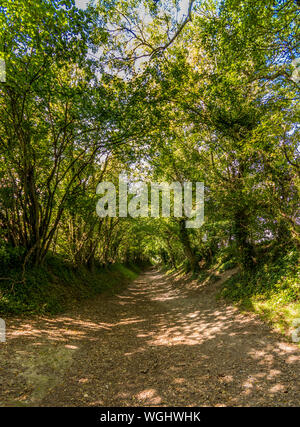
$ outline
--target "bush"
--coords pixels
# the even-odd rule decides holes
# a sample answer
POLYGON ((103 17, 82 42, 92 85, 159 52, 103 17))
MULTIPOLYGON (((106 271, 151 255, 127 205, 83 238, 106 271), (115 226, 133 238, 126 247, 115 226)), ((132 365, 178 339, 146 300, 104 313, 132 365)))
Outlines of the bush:
POLYGON ((296 248, 291 248, 286 253, 274 258, 274 254, 271 252, 266 255, 265 259, 260 262, 255 270, 248 272, 242 271, 228 279, 224 284, 220 292, 219 296, 235 302, 245 309, 254 311, 260 314, 281 330, 286 331, 291 327, 293 319, 300 318, 300 280, 298 256, 298 252, 296 248))
POLYGON ((235 260, 231 259, 231 260, 226 261, 222 264, 221 265, 219 268, 219 272, 221 273, 236 267, 237 266, 237 262, 235 260))
POLYGON ((20 270, 21 262, 23 258, 25 250, 21 247, 10 247, 12 246, 2 244, 0 247, 0 274, 2 275, 6 273, 10 270, 20 270))

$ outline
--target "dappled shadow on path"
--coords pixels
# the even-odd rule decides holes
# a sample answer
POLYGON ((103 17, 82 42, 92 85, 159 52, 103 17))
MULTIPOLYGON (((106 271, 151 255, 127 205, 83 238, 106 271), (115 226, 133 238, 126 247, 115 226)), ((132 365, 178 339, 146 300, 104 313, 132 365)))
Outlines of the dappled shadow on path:
POLYGON ((0 402, 16 401, 37 405, 64 406, 68 405, 127 406, 155 405, 160 406, 248 406, 295 406, 299 404, 300 390, 300 348, 288 343, 253 315, 244 315, 231 305, 215 301, 215 286, 209 285, 196 288, 177 276, 167 277, 154 269, 141 276, 120 294, 113 296, 101 296, 83 305, 79 311, 75 309, 64 316, 41 318, 28 321, 12 321, 8 324, 9 340, 3 350, 7 357, 5 372, 18 371, 9 392, 0 394, 0 402), (37 393, 33 390, 40 386, 41 376, 48 386, 37 393), (52 363, 60 353, 64 363, 52 363), (27 371, 32 372, 32 365, 36 375, 31 378, 27 371), (26 365, 25 360, 31 360, 30 368, 26 365), (16 353, 10 356, 12 347, 16 353))

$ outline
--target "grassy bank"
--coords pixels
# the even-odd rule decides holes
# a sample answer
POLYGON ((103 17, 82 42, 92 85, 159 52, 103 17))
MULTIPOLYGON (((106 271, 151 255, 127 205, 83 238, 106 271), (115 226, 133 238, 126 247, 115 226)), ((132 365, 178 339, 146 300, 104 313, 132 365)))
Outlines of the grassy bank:
POLYGON ((270 251, 258 265, 254 270, 248 272, 244 271, 240 271, 224 283, 220 292, 219 296, 235 303, 243 310, 258 313, 262 319, 267 321, 278 331, 290 336, 295 327, 293 323, 300 318, 300 288, 299 257, 298 252, 295 248, 291 248, 284 253, 270 251))
POLYGON ((55 314, 63 311, 82 300, 89 298, 101 293, 106 292, 114 293, 122 287, 126 285, 137 277, 144 266, 114 264, 106 268, 95 267, 92 271, 83 267, 77 268, 58 258, 49 258, 43 267, 33 268, 26 272, 25 283, 20 280, 22 274, 18 271, 13 271, 9 272, 10 276, 14 280, 4 280, 0 281, 0 318, 2 314, 35 314, 50 313, 55 314))
MULTIPOLYGON (((266 247, 257 248, 257 263, 255 268, 250 271, 245 271, 239 266, 237 258, 231 250, 227 248, 217 254, 210 264, 196 273, 189 273, 191 279, 197 279, 199 284, 205 282, 211 285, 223 277, 222 273, 235 268, 238 272, 222 283, 217 298, 222 298, 235 304, 243 311, 256 313, 265 321, 269 323, 273 328, 289 337, 295 329, 294 322, 300 321, 300 286, 299 253, 295 247, 286 248, 266 247)), ((167 275, 179 271, 185 276, 184 266, 180 265, 177 270, 169 267, 164 269, 167 275)))

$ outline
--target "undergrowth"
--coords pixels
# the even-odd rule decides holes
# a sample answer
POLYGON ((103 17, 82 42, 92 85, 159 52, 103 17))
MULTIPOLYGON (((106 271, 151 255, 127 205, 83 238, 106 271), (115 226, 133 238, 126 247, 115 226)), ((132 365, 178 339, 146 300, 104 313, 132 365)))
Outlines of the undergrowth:
POLYGON ((84 267, 80 267, 76 268, 72 265, 57 257, 49 257, 46 262, 42 267, 29 269, 26 273, 24 284, 21 279, 21 272, 16 270, 8 272, 12 280, 4 280, 0 281, 0 318, 2 314, 28 314, 59 313, 78 302, 104 292, 113 293, 133 280, 138 276, 143 266, 114 264, 104 269, 97 265, 92 271, 84 267))
POLYGON ((285 253, 275 252, 268 252, 253 271, 240 271, 225 282, 218 296, 234 302, 238 304, 242 310, 257 312, 263 319, 268 321, 278 330, 284 333, 290 333, 294 328, 293 323, 300 318, 300 287, 299 258, 298 251, 294 248, 290 248, 285 253))

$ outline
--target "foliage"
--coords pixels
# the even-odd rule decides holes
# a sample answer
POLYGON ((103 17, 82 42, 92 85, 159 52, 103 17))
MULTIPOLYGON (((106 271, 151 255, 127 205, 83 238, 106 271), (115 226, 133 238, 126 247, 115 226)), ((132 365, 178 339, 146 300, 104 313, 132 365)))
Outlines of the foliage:
POLYGON ((227 298, 237 303, 243 308, 257 312, 277 326, 281 330, 286 331, 292 327, 293 320, 299 318, 300 314, 300 310, 299 261, 298 252, 295 248, 291 247, 279 253, 275 249, 266 254, 255 271, 249 272, 242 271, 232 277, 224 283, 219 297, 227 298))
POLYGON ((53 314, 61 312, 72 307, 79 302, 103 292, 110 293, 114 293, 129 282, 135 279, 141 271, 142 265, 140 267, 127 265, 117 264, 109 268, 103 268, 96 266, 93 272, 82 266, 77 268, 57 257, 50 257, 42 267, 35 267, 26 272, 26 287, 19 283, 7 282, 0 283, 0 311, 1 315, 15 314, 36 314, 49 313, 53 314))
POLYGON ((110 0, 91 2, 85 10, 78 9, 72 0, 4 1, 0 5, 0 53, 6 64, 6 82, 0 82, 0 283, 3 290, 15 284, 16 297, 10 301, 23 301, 21 310, 39 305, 48 299, 47 293, 41 294, 43 278, 48 282, 48 268, 45 263, 49 256, 60 258, 68 273, 74 268, 94 274, 97 268, 152 261, 173 269, 183 268, 199 276, 217 262, 221 272, 238 265, 241 271, 240 283, 234 281, 229 294, 234 298, 260 288, 264 276, 273 292, 264 293, 272 301, 274 289, 286 301, 294 295, 293 279, 284 282, 284 289, 274 284, 272 276, 261 272, 265 256, 261 248, 270 243, 273 254, 290 247, 299 248, 299 86, 294 78, 293 60, 298 54, 299 27, 297 23, 299 8, 298 1, 238 0, 190 0, 183 12, 180 1, 110 0), (137 179, 148 182, 205 182, 205 224, 200 229, 186 229, 184 218, 99 218, 95 212, 97 184, 102 181, 117 183, 121 171, 127 172, 131 184, 137 179))

